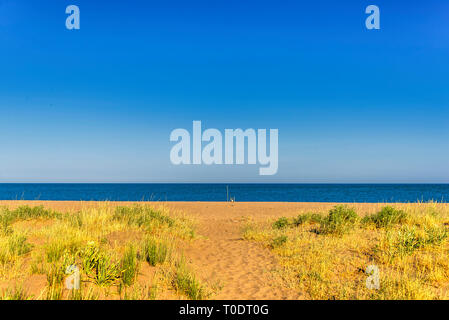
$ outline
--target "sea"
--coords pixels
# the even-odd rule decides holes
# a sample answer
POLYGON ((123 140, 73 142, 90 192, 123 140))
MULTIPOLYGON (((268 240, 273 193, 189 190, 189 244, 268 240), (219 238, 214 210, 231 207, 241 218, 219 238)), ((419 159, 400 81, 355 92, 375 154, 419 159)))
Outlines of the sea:
POLYGON ((178 183, 174 184, 156 183, 20 183, 0 183, 0 200, 48 200, 61 201, 65 200, 78 201, 227 201, 233 199, 237 202, 325 202, 366 203, 391 203, 395 202, 408 203, 433 201, 438 202, 449 202, 449 184, 242 184, 178 183))

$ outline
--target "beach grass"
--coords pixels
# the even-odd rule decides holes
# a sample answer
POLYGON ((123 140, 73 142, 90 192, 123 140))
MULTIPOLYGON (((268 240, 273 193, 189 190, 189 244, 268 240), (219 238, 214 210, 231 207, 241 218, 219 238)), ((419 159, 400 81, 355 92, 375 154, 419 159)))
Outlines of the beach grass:
POLYGON ((55 210, 56 204, 49 204, 45 207, 16 205, 0 207, 0 300, 95 300, 112 299, 135 300, 180 299, 213 299, 217 295, 230 299, 251 298, 251 290, 267 298, 280 297, 276 292, 282 292, 301 299, 449 299, 449 205, 440 203, 380 204, 307 204, 302 205, 260 204, 249 210, 250 204, 214 204, 191 204, 191 214, 200 208, 204 209, 198 234, 196 220, 171 206, 158 203, 138 204, 115 204, 100 202, 87 205, 73 203, 64 210, 55 210), (367 281, 372 275, 373 266, 379 273, 379 288, 367 288, 367 281), (76 273, 80 274, 80 289, 69 288, 76 273), (268 216, 260 215, 266 207, 272 208, 268 216), (243 215, 239 212, 254 212, 254 216, 243 215), (242 286, 252 288, 248 292, 241 290, 242 286), (283 212, 282 208, 299 208, 283 212))
POLYGON ((243 237, 248 241, 255 241, 270 249, 277 258, 280 266, 274 271, 276 279, 285 285, 303 293, 305 299, 400 299, 449 299, 449 256, 449 211, 447 206, 432 202, 428 203, 386 205, 375 213, 358 212, 349 205, 338 205, 326 212, 302 212, 297 218, 272 220, 260 223, 250 223, 244 228, 243 237), (367 288, 366 282, 369 275, 365 272, 370 265, 378 266, 380 285, 378 289, 367 288))
POLYGON ((84 300, 107 299, 199 299, 203 297, 203 286, 191 272, 184 261, 180 243, 195 240, 194 222, 179 213, 174 213, 162 206, 137 205, 116 207, 100 202, 97 206, 90 206, 75 212, 59 212, 41 207, 21 206, 15 209, 0 207, 0 299, 12 299, 16 300, 35 299, 60 300, 65 299, 84 300), (73 275, 66 271, 76 268, 80 271, 80 289, 68 289, 65 281, 73 275))

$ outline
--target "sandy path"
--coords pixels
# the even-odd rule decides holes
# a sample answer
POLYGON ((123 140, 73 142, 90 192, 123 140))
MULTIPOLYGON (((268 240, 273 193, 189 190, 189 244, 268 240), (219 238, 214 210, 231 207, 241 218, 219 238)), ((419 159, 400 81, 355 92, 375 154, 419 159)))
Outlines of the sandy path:
POLYGON ((217 285, 222 289, 212 298, 217 299, 296 299, 300 296, 294 292, 287 289, 270 285, 273 276, 272 271, 277 267, 275 258, 269 251, 258 244, 246 241, 241 238, 241 221, 233 220, 207 225, 200 223, 198 233, 207 238, 197 240, 185 249, 186 256, 198 275, 210 285, 217 285), (213 230, 211 226, 218 227, 221 231, 213 230))

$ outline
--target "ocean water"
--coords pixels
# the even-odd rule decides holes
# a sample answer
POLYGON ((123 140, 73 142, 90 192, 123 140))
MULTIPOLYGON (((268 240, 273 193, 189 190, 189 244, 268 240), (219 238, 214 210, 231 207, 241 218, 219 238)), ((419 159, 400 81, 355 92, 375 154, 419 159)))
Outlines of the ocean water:
POLYGON ((235 201, 286 202, 360 202, 364 203, 383 202, 409 202, 428 201, 449 202, 449 184, 0 184, 0 200, 53 200, 139 201, 226 201, 228 197, 234 197, 235 201))

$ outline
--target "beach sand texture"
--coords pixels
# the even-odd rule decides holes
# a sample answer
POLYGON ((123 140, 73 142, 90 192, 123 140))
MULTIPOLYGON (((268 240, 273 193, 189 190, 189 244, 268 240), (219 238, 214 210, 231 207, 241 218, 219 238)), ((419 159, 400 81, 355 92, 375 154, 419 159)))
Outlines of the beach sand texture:
MULTIPOLYGON (((244 240, 242 229, 248 221, 255 224, 274 220, 282 216, 290 218, 306 212, 327 212, 337 204, 331 203, 244 203, 202 202, 157 202, 149 205, 162 205, 173 211, 181 211, 195 221, 198 238, 193 241, 184 243, 182 249, 186 259, 193 269, 200 280, 210 285, 220 287, 211 299, 229 299, 233 300, 248 299, 308 299, 303 293, 274 280, 274 275, 278 266, 278 259, 267 247, 256 242, 244 240)), ((45 207, 64 212, 74 212, 82 208, 98 206, 98 202, 56 201, 0 201, 0 206, 6 206, 12 209, 24 205, 45 207)), ((386 204, 348 204, 357 210, 361 215, 375 213, 386 204)), ((108 202, 107 206, 126 206, 135 204, 131 202, 108 202)), ((30 287, 39 287, 39 282, 45 282, 44 276, 36 277, 40 280, 28 282, 30 287)), ((168 296, 166 298, 177 298, 168 296)))

